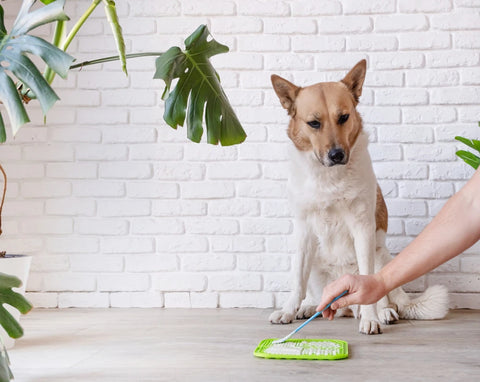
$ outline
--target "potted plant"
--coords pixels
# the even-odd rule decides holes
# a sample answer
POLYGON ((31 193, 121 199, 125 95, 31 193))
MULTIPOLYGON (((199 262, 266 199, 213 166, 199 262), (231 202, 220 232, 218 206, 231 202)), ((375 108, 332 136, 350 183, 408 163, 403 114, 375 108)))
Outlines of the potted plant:
MULTIPOLYGON (((40 0, 45 6, 31 11, 32 6, 37 0, 23 0, 11 31, 7 32, 4 23, 4 10, 0 4, 0 100, 8 114, 12 137, 29 119, 25 105, 33 99, 39 100, 44 116, 59 98, 51 86, 56 73, 65 79, 69 70, 116 60, 120 61, 126 75, 126 59, 149 56, 156 57, 156 70, 153 77, 165 81, 165 89, 162 97, 165 101, 164 121, 173 128, 187 124, 187 137, 194 142, 200 142, 205 127, 207 131, 207 142, 213 144, 231 145, 244 142, 246 135, 220 84, 220 78, 208 59, 212 56, 229 51, 228 47, 212 39, 206 25, 201 25, 185 41, 185 50, 173 47, 164 52, 126 54, 122 32, 117 15, 114 0, 93 0, 84 13, 67 34, 67 16, 64 11, 65 0, 40 0), (70 43, 92 13, 102 3, 114 36, 118 55, 73 64, 75 59, 65 52, 70 43), (46 23, 56 23, 51 43, 28 33, 46 23), (43 74, 28 57, 26 53, 40 57, 46 64, 43 74), (177 85, 171 86, 175 79, 177 85)), ((27 313, 32 307, 19 292, 24 291, 28 273, 29 259, 4 253, 0 260, 0 303, 6 303, 16 308, 17 320, 0 305, 0 324, 11 338, 18 338, 24 333, 17 321, 19 313, 27 313), (8 260, 19 263, 23 262, 26 267, 19 272, 6 265, 8 260), (12 290, 20 287, 23 278, 23 289, 12 290)), ((8 367, 8 357, 5 349, 0 346, 0 382, 8 381, 13 377, 8 367)), ((0 143, 6 142, 8 134, 0 109, 0 143)), ((0 208, 0 228, 1 224, 1 211, 7 185, 7 177, 0 163, 0 170, 4 178, 3 196, 0 208)))

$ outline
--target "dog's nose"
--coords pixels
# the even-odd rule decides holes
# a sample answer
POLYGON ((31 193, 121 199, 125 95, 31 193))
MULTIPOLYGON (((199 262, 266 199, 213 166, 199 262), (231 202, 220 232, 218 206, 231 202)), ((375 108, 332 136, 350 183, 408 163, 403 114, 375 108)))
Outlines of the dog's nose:
POLYGON ((342 163, 345 157, 345 153, 343 149, 339 148, 333 148, 335 149, 331 149, 328 154, 329 159, 331 160, 333 164, 338 164, 342 163))

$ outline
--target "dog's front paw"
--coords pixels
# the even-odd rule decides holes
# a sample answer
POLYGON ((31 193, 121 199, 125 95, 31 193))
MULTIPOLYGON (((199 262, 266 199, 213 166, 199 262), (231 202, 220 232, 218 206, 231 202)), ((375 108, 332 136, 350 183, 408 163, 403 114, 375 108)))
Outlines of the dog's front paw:
POLYGON ((278 310, 280 311, 275 311, 270 315, 269 320, 272 324, 288 324, 292 323, 293 319, 294 319, 295 315, 294 313, 286 312, 282 310, 278 310))
POLYGON ((316 306, 314 305, 302 305, 298 311, 296 315, 296 318, 299 319, 307 319, 314 315, 316 312, 316 306))
POLYGON ((399 315, 395 307, 385 307, 378 312, 378 315, 380 322, 387 325, 392 324, 399 320, 399 315))
POLYGON ((365 334, 369 335, 376 334, 381 334, 381 327, 379 322, 374 320, 361 319, 360 322, 359 328, 359 332, 365 334))

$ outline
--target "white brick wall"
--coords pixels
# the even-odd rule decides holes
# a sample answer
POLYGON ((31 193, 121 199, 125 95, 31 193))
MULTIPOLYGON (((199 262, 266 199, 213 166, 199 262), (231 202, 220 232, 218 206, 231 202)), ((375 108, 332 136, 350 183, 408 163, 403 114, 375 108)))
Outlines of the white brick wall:
MULTIPOLYGON (((389 247, 395 254, 411 241, 446 201, 470 176, 473 171, 455 157, 455 135, 479 136, 480 56, 480 2, 462 0, 342 0, 251 0, 219 1, 179 0, 117 1, 128 51, 161 51, 184 40, 200 23, 207 23, 216 39, 230 46, 231 53, 213 58, 227 92, 249 136, 243 145, 226 148, 188 143, 185 129, 172 130, 162 121, 161 82, 153 79, 154 59, 129 60, 129 78, 124 77, 117 62, 86 68, 54 82, 62 100, 53 108, 44 126, 39 106, 32 102, 29 108, 33 123, 23 128, 15 139, 0 147, 0 158, 10 176, 2 247, 13 253, 33 254, 32 274, 28 285, 29 297, 37 307, 274 307, 282 304, 290 287, 289 271, 295 249, 292 220, 286 193, 286 116, 270 86, 269 76, 275 72, 301 85, 327 80, 339 80, 358 59, 368 59, 368 73, 360 109, 371 140, 370 152, 390 211, 389 247)), ((436 282, 449 286, 453 306, 479 308, 480 280, 479 244, 460 257, 410 284, 407 289, 417 292, 436 282)), ((70 51, 81 60, 114 53, 112 35, 99 7, 70 51)), ((67 1, 67 11, 75 20, 90 2, 86 0, 67 1)), ((12 23, 20 2, 3 2, 8 24, 12 23)))

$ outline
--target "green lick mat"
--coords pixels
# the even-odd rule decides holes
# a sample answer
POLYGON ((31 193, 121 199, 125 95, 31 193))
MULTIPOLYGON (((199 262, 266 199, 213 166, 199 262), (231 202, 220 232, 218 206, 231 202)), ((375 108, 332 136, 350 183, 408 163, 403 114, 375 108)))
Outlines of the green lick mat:
POLYGON ((346 341, 330 339, 291 339, 279 344, 271 344, 277 339, 265 339, 260 342, 254 352, 254 356, 263 358, 276 359, 318 360, 330 360, 343 359, 348 357, 348 345, 346 341))

